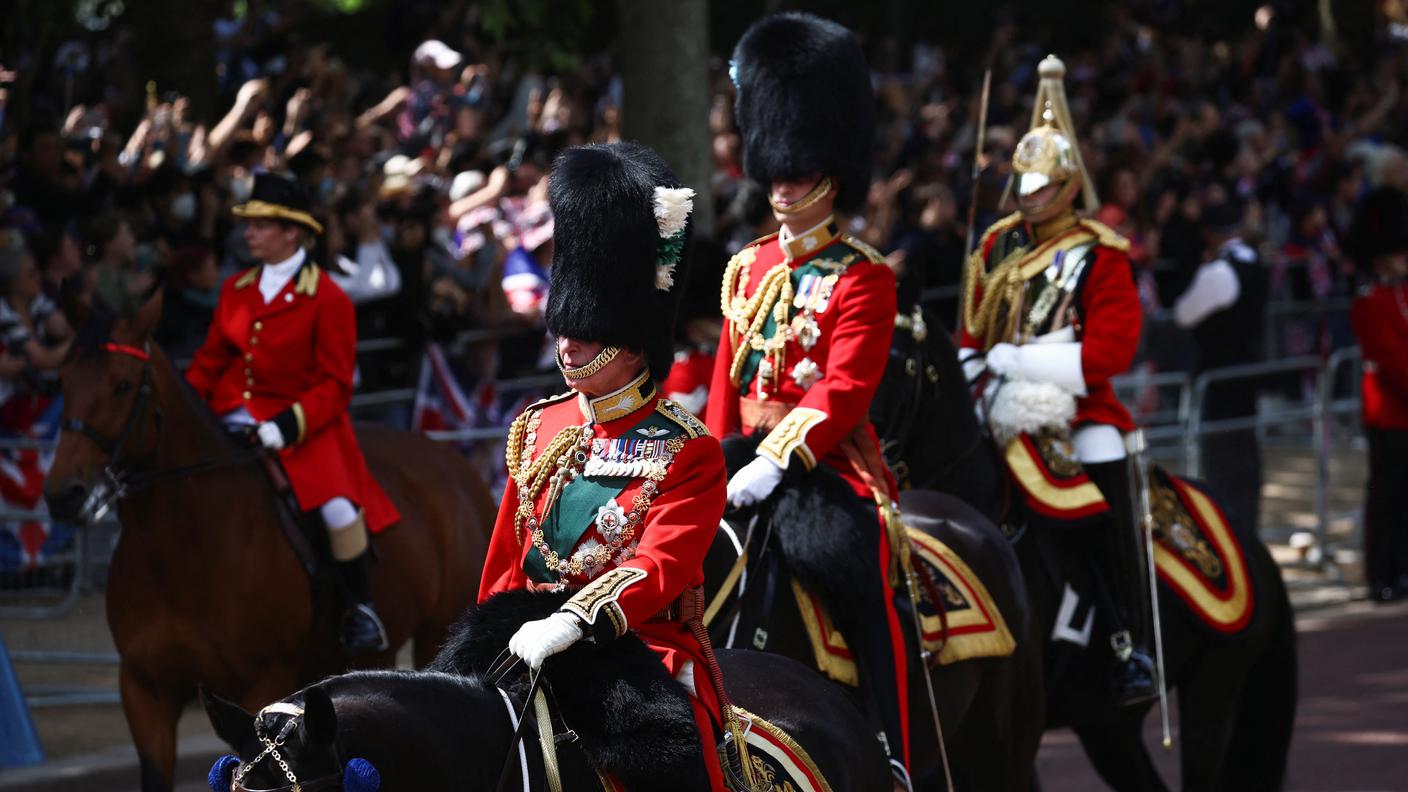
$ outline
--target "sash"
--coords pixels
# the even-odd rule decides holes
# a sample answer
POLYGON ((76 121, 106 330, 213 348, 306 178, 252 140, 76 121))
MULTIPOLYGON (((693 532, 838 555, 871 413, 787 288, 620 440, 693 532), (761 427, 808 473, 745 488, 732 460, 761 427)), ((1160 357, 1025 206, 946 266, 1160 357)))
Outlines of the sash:
MULTIPOLYGON (((618 438, 593 439, 591 454, 586 464, 586 469, 631 470, 630 475, 576 475, 564 488, 542 519, 543 540, 562 559, 568 558, 595 521, 599 508, 617 499, 632 482, 643 477, 646 464, 664 464, 664 441, 683 436, 683 428, 652 408, 644 418, 618 438)), ((524 569, 530 579, 542 583, 558 583, 558 573, 547 569, 546 562, 536 546, 531 546, 524 560, 524 569)))

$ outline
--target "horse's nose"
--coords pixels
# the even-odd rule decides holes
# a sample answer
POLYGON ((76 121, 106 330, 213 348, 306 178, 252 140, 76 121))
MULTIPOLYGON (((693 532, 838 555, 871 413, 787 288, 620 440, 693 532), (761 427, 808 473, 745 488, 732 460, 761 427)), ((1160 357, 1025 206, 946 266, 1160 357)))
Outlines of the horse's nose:
POLYGON ((51 517, 57 520, 69 522, 77 520, 88 493, 87 487, 79 481, 70 480, 66 482, 50 482, 45 488, 45 498, 51 517))

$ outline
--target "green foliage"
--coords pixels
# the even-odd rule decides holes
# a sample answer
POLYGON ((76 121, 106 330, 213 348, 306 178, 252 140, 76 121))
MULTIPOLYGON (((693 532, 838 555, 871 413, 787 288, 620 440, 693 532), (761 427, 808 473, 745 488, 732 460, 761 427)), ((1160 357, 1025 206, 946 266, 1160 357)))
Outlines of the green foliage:
POLYGON ((525 61, 530 69, 559 74, 580 68, 581 55, 599 49, 605 42, 591 41, 588 34, 595 10, 590 0, 484 0, 480 4, 480 24, 486 33, 510 53, 525 61))

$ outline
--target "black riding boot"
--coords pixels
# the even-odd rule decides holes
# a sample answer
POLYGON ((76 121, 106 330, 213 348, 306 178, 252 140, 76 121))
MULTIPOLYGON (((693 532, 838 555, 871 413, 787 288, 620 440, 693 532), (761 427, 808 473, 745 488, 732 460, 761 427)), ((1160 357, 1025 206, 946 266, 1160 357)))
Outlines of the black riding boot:
POLYGON ((373 608, 369 572, 368 552, 364 552, 349 561, 340 561, 336 563, 337 574, 346 595, 347 607, 342 616, 340 638, 344 647, 352 654, 359 654, 383 651, 388 648, 389 643, 383 623, 373 608))
POLYGON ((1150 602, 1145 551, 1133 514, 1128 460, 1122 460, 1084 465, 1086 471, 1109 503, 1112 517, 1110 524, 1095 529, 1096 551, 1100 558, 1100 567, 1106 577, 1119 611, 1113 620, 1116 628, 1109 639, 1116 661, 1112 683, 1117 706, 1132 706, 1157 697, 1155 672, 1148 649, 1152 635, 1152 608, 1150 602))

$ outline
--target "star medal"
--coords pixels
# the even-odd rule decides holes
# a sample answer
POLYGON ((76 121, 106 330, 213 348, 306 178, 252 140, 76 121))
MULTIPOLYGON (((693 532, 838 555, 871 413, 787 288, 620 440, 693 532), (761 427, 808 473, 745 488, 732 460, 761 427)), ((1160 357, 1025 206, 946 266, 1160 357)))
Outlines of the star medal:
POLYGON ((614 546, 619 546, 621 534, 627 523, 627 516, 623 507, 614 500, 600 507, 597 513, 595 522, 598 530, 605 539, 614 546))
POLYGON ((809 389, 816 381, 820 376, 821 372, 817 364, 809 358, 804 358, 793 367, 792 377, 799 387, 804 389, 809 389))
POLYGON ((808 351, 813 348, 820 338, 819 326, 814 317, 807 313, 797 315, 792 321, 791 328, 794 338, 803 349, 808 351))

